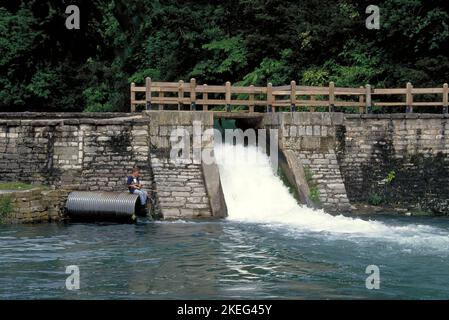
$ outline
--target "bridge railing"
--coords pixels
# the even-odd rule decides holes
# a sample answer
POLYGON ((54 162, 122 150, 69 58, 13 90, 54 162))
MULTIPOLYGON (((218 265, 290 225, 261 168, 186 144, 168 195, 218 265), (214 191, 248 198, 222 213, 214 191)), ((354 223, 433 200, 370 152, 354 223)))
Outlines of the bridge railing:
POLYGON ((357 88, 350 88, 336 87, 332 81, 328 87, 300 86, 295 81, 291 81, 290 85, 280 86, 273 86, 270 82, 266 87, 246 86, 232 86, 229 81, 224 85, 217 85, 197 84, 195 79, 191 79, 187 84, 183 81, 175 82, 153 82, 150 78, 146 78, 145 86, 138 86, 134 83, 131 84, 131 111, 135 112, 139 105, 148 110, 163 110, 167 108, 181 110, 210 110, 210 107, 220 107, 229 112, 238 105, 240 112, 251 112, 260 111, 264 112, 285 111, 296 111, 300 109, 310 111, 323 110, 332 112, 337 109, 350 108, 352 112, 371 113, 374 107, 387 108, 405 108, 406 113, 413 112, 415 107, 433 107, 439 109, 444 113, 448 113, 449 90, 447 82, 441 88, 415 88, 408 82, 405 88, 395 88, 389 89, 373 88, 369 85, 357 88))

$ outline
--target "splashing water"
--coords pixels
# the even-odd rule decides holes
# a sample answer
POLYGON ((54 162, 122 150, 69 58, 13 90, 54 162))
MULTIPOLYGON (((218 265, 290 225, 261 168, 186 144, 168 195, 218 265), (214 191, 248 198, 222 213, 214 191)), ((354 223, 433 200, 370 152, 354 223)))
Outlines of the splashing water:
POLYGON ((299 204, 278 176, 274 174, 269 158, 254 146, 245 147, 241 145, 224 144, 215 147, 215 154, 219 168, 221 180, 228 209, 228 220, 263 224, 271 228, 285 228, 294 233, 318 233, 332 238, 344 236, 345 239, 380 238, 397 242, 403 244, 410 244, 414 247, 419 246, 431 247, 440 250, 449 250, 449 237, 446 230, 422 224, 407 224, 396 226, 376 221, 369 221, 343 216, 333 216, 321 210, 315 210, 299 204))

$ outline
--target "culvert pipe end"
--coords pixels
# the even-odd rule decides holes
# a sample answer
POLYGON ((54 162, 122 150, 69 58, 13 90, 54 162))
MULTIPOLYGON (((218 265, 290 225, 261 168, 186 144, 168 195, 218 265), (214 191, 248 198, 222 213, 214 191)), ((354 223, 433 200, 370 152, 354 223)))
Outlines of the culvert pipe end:
POLYGON ((128 192, 99 192, 77 191, 69 194, 66 205, 66 211, 71 220, 78 221, 100 221, 123 222, 135 222, 137 214, 141 208, 139 196, 128 192))

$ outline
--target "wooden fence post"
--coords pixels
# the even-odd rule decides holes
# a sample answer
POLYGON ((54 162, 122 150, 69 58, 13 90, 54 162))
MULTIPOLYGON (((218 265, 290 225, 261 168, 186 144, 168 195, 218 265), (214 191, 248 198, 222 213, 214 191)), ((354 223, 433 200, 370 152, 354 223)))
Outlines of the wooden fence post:
POLYGON ((267 112, 273 112, 273 100, 272 87, 272 83, 268 83, 267 88, 267 112))
POLYGON ((226 110, 227 112, 231 112, 231 82, 227 81, 229 82, 226 82, 225 91, 225 98, 226 110))
POLYGON ((329 85, 329 112, 333 112, 335 107, 335 86, 334 82, 330 82, 329 85))
POLYGON ((136 98, 136 94, 134 90, 136 85, 135 84, 134 82, 131 83, 130 92, 131 107, 131 111, 133 114, 136 110, 136 106, 135 102, 136 98))
MULTIPOLYGON (((316 107, 315 105, 311 105, 309 108, 310 113, 311 112, 315 112, 316 111, 316 107)), ((316 101, 316 97, 315 95, 311 95, 310 97, 310 101, 316 101)))
POLYGON ((408 81, 406 88, 406 113, 413 113, 413 96, 412 91, 413 87, 411 83, 409 82, 408 81))
POLYGON ((372 92, 371 85, 367 84, 366 87, 366 97, 365 101, 366 113, 371 114, 372 112, 372 98, 371 94, 372 92))
POLYGON ((146 108, 147 110, 151 110, 152 105, 151 104, 151 96, 152 98, 151 89, 151 84, 152 82, 150 77, 147 77, 146 80, 146 108))
POLYGON ((255 107, 254 102, 255 97, 254 90, 255 92, 254 86, 255 85, 250 85, 249 103, 249 112, 252 113, 254 112, 254 105, 255 107))
POLYGON ((204 88, 203 95, 204 104, 203 105, 203 111, 208 111, 208 107, 207 103, 208 97, 208 93, 206 92, 207 88, 207 84, 204 84, 203 87, 204 88))
POLYGON ((291 95, 290 99, 291 105, 290 111, 292 112, 296 112, 296 83, 295 81, 291 81, 291 95))
POLYGON ((266 105, 266 112, 276 112, 276 107, 281 106, 289 107, 291 113, 297 111, 299 106, 306 106, 313 113, 319 105, 325 107, 327 102, 329 112, 335 112, 336 106, 345 105, 344 101, 348 101, 348 105, 354 106, 361 113, 372 113, 375 106, 377 111, 384 112, 379 107, 398 106, 402 108, 405 104, 407 114, 422 110, 414 110, 414 106, 431 106, 438 104, 443 107, 443 114, 449 114, 449 83, 444 83, 442 88, 414 88, 412 84, 408 82, 405 89, 391 88, 384 88, 376 89, 367 84, 366 87, 337 89, 334 82, 330 82, 328 88, 318 87, 310 87, 302 88, 297 85, 296 81, 292 80, 290 86, 273 87, 272 83, 267 83, 266 89, 251 85, 247 87, 232 87, 231 82, 226 82, 225 86, 217 86, 209 87, 205 84, 198 86, 195 78, 191 78, 188 85, 181 80, 177 82, 158 82, 152 83, 151 77, 145 77, 145 86, 137 86, 133 81, 130 85, 130 112, 135 112, 144 109, 151 110, 155 109, 163 110, 166 105, 178 105, 178 110, 183 110, 185 105, 190 104, 189 110, 198 110, 198 104, 202 106, 202 111, 208 111, 210 104, 225 106, 226 112, 232 112, 232 105, 238 104, 248 106, 247 110, 251 113, 255 112, 255 106, 266 105), (414 96, 422 94, 442 94, 442 98, 433 99, 434 102, 422 102, 416 101, 414 96), (379 95, 405 96, 404 102, 385 101, 377 97, 379 95), (338 99, 338 95, 358 96, 358 101, 353 98, 348 100, 338 99), (327 101, 320 98, 327 93, 329 97, 327 101), (301 100, 302 96, 310 96, 310 100, 301 100), (185 90, 190 92, 189 98, 185 97, 185 90), (213 94, 213 98, 209 99, 209 94, 213 94))
MULTIPOLYGON (((359 104, 360 104, 359 108, 359 112, 360 114, 365 113, 365 106, 364 95, 360 95, 359 98, 359 104)), ((361 86, 360 85, 360 89, 362 89, 365 87, 361 86)))
MULTIPOLYGON (((159 97, 162 101, 165 96, 165 94, 162 90, 160 93, 159 91, 159 97)), ((158 107, 159 110, 164 110, 164 105, 160 103, 158 107)))
POLYGON ((184 81, 182 80, 179 81, 178 90, 178 112, 183 107, 184 91, 183 87, 184 81))
POLYGON ((443 86, 443 113, 447 114, 448 113, 449 97, 449 90, 448 85, 446 82, 443 86))
POLYGON ((195 78, 191 78, 190 83, 190 110, 196 110, 196 80, 195 78))

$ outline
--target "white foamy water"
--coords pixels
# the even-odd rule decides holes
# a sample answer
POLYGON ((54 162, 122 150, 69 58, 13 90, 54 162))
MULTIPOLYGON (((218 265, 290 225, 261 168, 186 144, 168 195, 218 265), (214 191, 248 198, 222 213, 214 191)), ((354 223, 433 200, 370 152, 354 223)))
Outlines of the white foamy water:
POLYGON ((272 227, 286 227, 301 232, 320 232, 327 235, 343 235, 347 238, 356 237, 379 237, 397 242, 411 244, 420 244, 440 249, 449 248, 449 238, 447 230, 421 224, 407 224, 403 226, 392 226, 376 221, 368 221, 357 218, 330 215, 321 210, 315 210, 299 204, 291 194, 278 176, 274 174, 268 157, 260 152, 254 147, 244 147, 240 145, 234 146, 228 144, 215 146, 215 154, 219 168, 222 185, 228 210, 228 219, 236 221, 259 223, 272 227))

